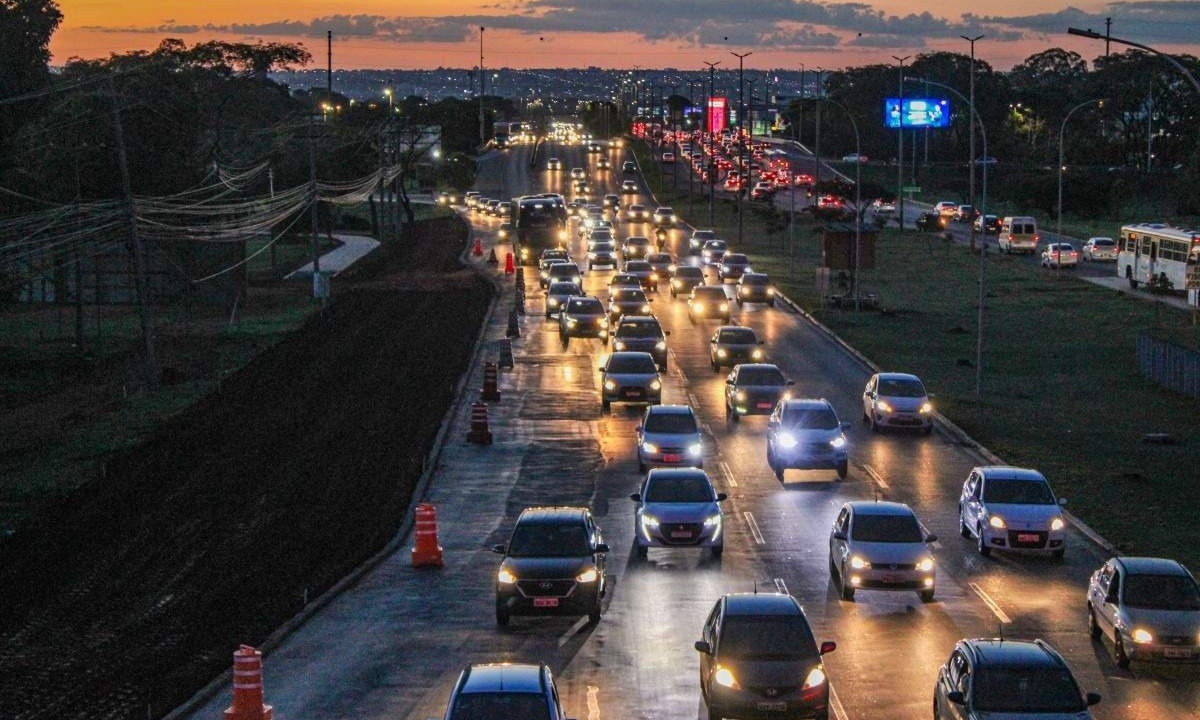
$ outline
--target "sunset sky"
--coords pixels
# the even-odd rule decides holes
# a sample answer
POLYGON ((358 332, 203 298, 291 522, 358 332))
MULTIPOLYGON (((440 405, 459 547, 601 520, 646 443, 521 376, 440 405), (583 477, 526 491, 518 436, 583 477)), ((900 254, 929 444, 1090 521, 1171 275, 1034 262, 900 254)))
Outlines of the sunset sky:
POLYGON ((891 61, 891 56, 943 50, 970 51, 961 35, 986 35, 976 46, 977 56, 999 69, 1007 69, 1032 54, 1051 47, 1073 48, 1089 60, 1104 52, 1104 43, 1065 35, 1068 25, 1104 31, 1104 17, 1113 17, 1112 34, 1172 52, 1200 55, 1200 0, 1160 0, 1064 3, 1059 0, 974 0, 970 14, 944 9, 944 3, 909 0, 875 0, 871 2, 817 2, 809 0, 496 0, 489 2, 406 0, 206 0, 202 2, 159 0, 58 0, 65 18, 51 45, 56 65, 74 56, 88 58, 155 46, 165 37, 179 38, 190 44, 206 40, 302 42, 324 66, 326 30, 333 30, 335 68, 397 68, 470 67, 479 64, 479 25, 485 26, 485 66, 490 67, 657 67, 700 68, 702 59, 737 63, 727 51, 754 52, 745 65, 757 68, 833 68, 891 61))

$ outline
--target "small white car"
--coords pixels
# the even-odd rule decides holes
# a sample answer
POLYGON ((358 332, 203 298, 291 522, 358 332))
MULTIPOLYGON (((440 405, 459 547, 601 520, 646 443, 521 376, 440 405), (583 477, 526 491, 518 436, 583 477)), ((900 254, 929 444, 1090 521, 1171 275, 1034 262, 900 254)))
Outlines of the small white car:
POLYGON ((582 180, 586 179, 586 172, 584 168, 576 167, 571 169, 570 176, 572 180, 582 180))
POLYGON ((1079 253, 1071 243, 1049 243, 1041 254, 1041 265, 1044 267, 1068 267, 1073 268, 1077 266, 1079 262, 1079 253))
POLYGON ((937 541, 937 536, 926 533, 910 507, 902 503, 890 502, 852 501, 843 505, 834 522, 829 541, 831 579, 835 578, 842 600, 852 600, 857 589, 916 591, 923 602, 932 602, 935 592, 936 572, 935 561, 926 544, 937 541))
POLYGON ((864 422, 868 422, 873 432, 888 427, 906 427, 919 429, 927 435, 932 431, 933 407, 924 385, 917 376, 904 373, 877 373, 868 380, 862 396, 864 422))
POLYGON ((1112 238, 1106 237, 1092 237, 1082 246, 1082 259, 1086 261, 1109 261, 1116 262, 1118 258, 1118 248, 1116 243, 1112 238))
POLYGON ((964 483, 959 502, 960 534, 965 538, 976 537, 978 554, 987 557, 995 549, 1042 554, 1049 553, 1057 560, 1065 555, 1066 521, 1059 506, 1066 505, 1066 499, 1057 497, 1043 475, 1037 470, 1004 466, 982 466, 973 469, 964 483))
POLYGON ((1116 557, 1109 560, 1091 576, 1087 593, 1088 627, 1092 638, 1096 640, 1106 637, 1112 640, 1118 666, 1125 668, 1134 660, 1200 664, 1200 584, 1180 562, 1171 559, 1144 557, 1116 557))
POLYGON ((562 169, 562 163, 560 159, 556 157, 550 157, 547 162, 547 169, 551 171, 557 171, 562 169))

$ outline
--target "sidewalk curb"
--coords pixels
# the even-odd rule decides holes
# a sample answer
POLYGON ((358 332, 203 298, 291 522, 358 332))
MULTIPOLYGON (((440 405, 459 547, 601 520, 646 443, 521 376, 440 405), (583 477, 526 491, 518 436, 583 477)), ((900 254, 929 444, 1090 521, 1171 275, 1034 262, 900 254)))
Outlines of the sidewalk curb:
MULTIPOLYGON (((354 586, 367 574, 402 549, 415 521, 414 513, 406 512, 401 524, 394 536, 386 545, 350 571, 322 594, 311 601, 264 639, 258 647, 265 657, 340 595, 354 586)), ((468 365, 455 386, 454 399, 443 418, 430 449, 424 459, 422 473, 415 486, 410 504, 420 500, 426 493, 444 446, 447 433, 462 405, 464 387, 478 367, 488 327, 501 297, 501 288, 497 280, 470 263, 468 259, 475 231, 467 222, 468 232, 465 246, 460 259, 464 266, 474 270, 491 283, 496 291, 492 298, 474 343, 474 349, 468 365)), ((229 685, 232 679, 232 668, 229 668, 163 717, 163 720, 177 720, 196 711, 229 685)))

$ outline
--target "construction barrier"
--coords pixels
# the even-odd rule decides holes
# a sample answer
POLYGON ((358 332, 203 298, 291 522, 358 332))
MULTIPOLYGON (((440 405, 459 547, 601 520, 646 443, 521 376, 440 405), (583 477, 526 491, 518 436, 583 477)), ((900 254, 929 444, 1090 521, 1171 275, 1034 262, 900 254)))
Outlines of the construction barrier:
POLYGON ((498 367, 510 369, 514 369, 514 360, 511 340, 506 338, 500 340, 499 360, 498 367))
POLYGON ((472 253, 473 257, 482 257, 482 246, 480 238, 475 238, 472 253))
POLYGON ((500 402, 501 396, 498 386, 498 369, 496 364, 491 362, 486 362, 484 367, 483 386, 481 392, 481 399, 488 402, 500 402))
POLYGON ((520 337, 520 331, 518 321, 518 314, 516 308, 514 307, 509 316, 506 336, 509 338, 515 338, 520 337))
POLYGON ((415 542, 411 552, 412 567, 444 567, 443 549, 438 543, 436 512, 434 505, 427 503, 420 503, 415 510, 415 542))
POLYGON ((264 695, 262 671, 262 655, 260 651, 248 645, 241 645, 233 655, 233 704, 223 712, 225 720, 273 720, 273 707, 264 704, 264 695))
POLYGON ((492 437, 488 425, 488 418, 487 405, 482 402, 477 402, 472 404, 471 417, 471 426, 467 438, 469 442, 476 444, 488 445, 492 444, 492 437))
POLYGON ((512 252, 507 252, 505 259, 505 267, 504 269, 505 275, 513 275, 515 271, 514 258, 512 252))

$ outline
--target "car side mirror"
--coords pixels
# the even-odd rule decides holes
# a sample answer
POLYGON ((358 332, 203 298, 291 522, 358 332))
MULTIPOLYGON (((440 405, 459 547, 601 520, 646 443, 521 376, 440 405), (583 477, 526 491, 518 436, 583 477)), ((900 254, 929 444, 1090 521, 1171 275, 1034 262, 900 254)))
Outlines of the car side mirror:
POLYGON ((635 432, 641 433, 643 430, 643 425, 639 424, 640 425, 635 426, 635 432))
POLYGON ((632 493, 629 497, 632 501, 639 502, 641 501, 641 497, 640 493, 632 493))
POLYGON ((932 543, 937 542, 938 538, 937 534, 928 534, 925 538, 925 543, 932 543))
POLYGON ((757 343, 757 345, 761 346, 765 344, 765 341, 759 340, 757 343))
POLYGON ((597 369, 602 372, 606 371, 604 366, 601 366, 597 369))
POLYGON ((497 544, 492 546, 492 551, 497 554, 505 554, 507 551, 507 546, 504 544, 497 544))
POLYGON ((733 385, 735 381, 731 378, 727 378, 725 382, 728 385, 733 385))
POLYGON ((793 386, 795 385, 795 381, 793 380, 789 380, 787 381, 786 382, 786 386, 793 386))
POLYGON ((823 641, 820 646, 820 654, 823 655, 830 653, 836 650, 836 643, 832 641, 823 641))
POLYGON ((717 342, 717 340, 715 338, 710 340, 710 344, 716 344, 717 342))
POLYGON ((721 502, 726 500, 729 496, 725 493, 718 493, 716 497, 717 502, 721 502))
POLYGON ((947 700, 958 705, 965 705, 965 698, 962 692, 957 690, 947 692, 947 700))
POLYGON ((1115 604, 1119 602, 1119 586, 1113 585, 1109 590, 1105 598, 1105 602, 1115 604))
POLYGON ((844 430, 848 430, 852 427, 852 423, 848 421, 842 421, 841 424, 841 428, 844 430))
POLYGON ((833 538, 837 540, 846 541, 847 537, 846 533, 842 531, 835 531, 832 535, 833 538))
POLYGON ((694 643, 694 648, 701 653, 711 655, 712 651, 711 645, 707 641, 699 640, 694 643))
POLYGON ((1102 696, 1098 693, 1092 692, 1086 693, 1086 703, 1089 707, 1101 703, 1102 696))
POLYGON ((671 331, 667 330, 669 331, 664 331, 664 336, 669 336, 671 335, 671 331))
POLYGON ((1058 498, 1058 505, 1061 506, 1066 506, 1067 504, 1067 500, 1065 497, 1062 497, 1058 498))
POLYGON ((926 397, 930 400, 933 400, 937 398, 937 395, 933 393, 928 393, 926 397))
POLYGON ((609 553, 610 549, 607 543, 598 543, 595 550, 596 553, 609 553))

